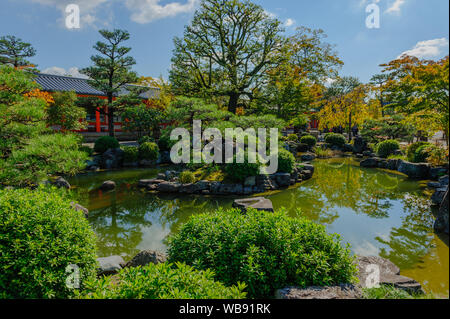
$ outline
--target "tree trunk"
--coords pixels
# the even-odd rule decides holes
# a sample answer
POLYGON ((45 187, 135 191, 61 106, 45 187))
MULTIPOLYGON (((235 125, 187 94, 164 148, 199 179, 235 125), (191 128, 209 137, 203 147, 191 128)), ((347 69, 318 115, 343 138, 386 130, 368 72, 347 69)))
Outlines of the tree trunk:
POLYGON ((237 93, 231 93, 230 96, 228 108, 228 111, 234 114, 236 114, 237 105, 239 97, 239 94, 237 93))
POLYGON ((114 109, 112 106, 113 98, 112 94, 108 94, 108 128, 109 136, 111 137, 115 137, 114 114, 114 109))

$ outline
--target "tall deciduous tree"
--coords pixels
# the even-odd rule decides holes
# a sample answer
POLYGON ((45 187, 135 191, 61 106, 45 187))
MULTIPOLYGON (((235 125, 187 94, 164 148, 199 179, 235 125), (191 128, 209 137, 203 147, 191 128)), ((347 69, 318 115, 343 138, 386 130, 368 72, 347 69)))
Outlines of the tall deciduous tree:
POLYGON ((446 134, 448 143, 449 130, 449 56, 437 61, 421 60, 415 57, 408 56, 404 56, 398 59, 382 65, 384 72, 389 72, 391 79, 387 85, 388 87, 392 104, 398 110, 410 114, 414 113, 429 116, 437 113, 441 128, 446 134))
POLYGON ((113 100, 124 87, 131 83, 135 83, 138 78, 136 73, 131 71, 131 67, 136 63, 133 57, 127 55, 132 48, 120 46, 123 42, 129 40, 130 36, 128 32, 123 30, 116 29, 112 31, 102 30, 98 31, 107 42, 97 42, 94 47, 100 54, 95 55, 90 58, 95 65, 81 70, 81 73, 85 74, 90 77, 89 84, 106 94, 108 101, 107 111, 105 113, 108 117, 108 128, 110 137, 115 135, 114 124, 115 108, 113 104, 113 100))
POLYGON ((0 64, 8 64, 12 65, 16 68, 27 66, 29 66, 31 63, 25 59, 35 56, 36 51, 31 44, 21 41, 23 40, 14 36, 4 36, 0 38, 0 64))
POLYGON ((325 103, 319 114, 320 121, 319 124, 321 129, 341 126, 347 129, 350 142, 352 138, 352 127, 356 124, 361 125, 364 120, 368 117, 368 106, 365 101, 367 89, 366 86, 361 84, 357 78, 351 77, 343 77, 334 82, 327 91, 325 95, 326 99, 325 103))
POLYGON ((246 0, 203 0, 190 25, 186 26, 183 38, 175 37, 174 42, 175 46, 170 75, 170 79, 177 93, 188 95, 196 94, 201 96, 212 95, 229 97, 228 110, 235 114, 239 99, 243 96, 252 97, 253 93, 262 83, 263 75, 268 71, 279 65, 281 56, 279 52, 283 46, 284 39, 279 35, 282 30, 280 21, 272 18, 261 7, 246 0))

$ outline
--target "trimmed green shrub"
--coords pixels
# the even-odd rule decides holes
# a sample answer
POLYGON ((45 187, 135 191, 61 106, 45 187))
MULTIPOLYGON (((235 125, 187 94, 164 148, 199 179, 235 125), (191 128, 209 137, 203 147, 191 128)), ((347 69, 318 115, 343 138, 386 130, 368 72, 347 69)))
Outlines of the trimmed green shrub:
POLYGON ((214 281, 214 274, 211 270, 198 271, 191 267, 180 263, 173 265, 164 263, 159 265, 150 264, 144 267, 130 268, 121 269, 118 276, 114 282, 111 277, 106 277, 88 281, 83 295, 79 295, 80 298, 91 299, 242 299, 246 297, 245 288, 245 284, 238 284, 237 286, 225 287, 222 283, 214 281))
POLYGON ((226 174, 234 181, 243 182, 248 177, 255 176, 260 173, 260 163, 248 163, 248 156, 246 153, 244 163, 236 163, 236 155, 234 158, 234 162, 230 164, 226 164, 224 169, 226 174))
POLYGON ((287 140, 290 141, 297 142, 298 140, 298 136, 295 134, 291 134, 287 136, 287 140))
POLYGON ((148 142, 141 144, 139 147, 139 158, 145 160, 149 160, 154 161, 152 160, 157 160, 159 155, 159 148, 157 144, 155 143, 148 142))
POLYGON ((74 295, 74 289, 69 289, 66 285, 66 280, 71 273, 65 270, 70 265, 78 265, 81 285, 87 279, 95 277, 97 265, 96 256, 95 235, 83 213, 74 210, 69 200, 65 198, 62 192, 54 188, 48 189, 39 188, 33 191, 26 189, 0 190, 0 249, 1 253, 0 272, 0 298, 68 298, 74 295))
POLYGON ((95 143, 94 147, 94 151, 98 153, 103 153, 107 151, 109 149, 114 149, 119 148, 120 145, 116 138, 108 136, 103 136, 96 140, 95 143))
POLYGON ((421 147, 422 146, 427 145, 427 146, 431 145, 430 143, 421 141, 422 142, 415 142, 408 146, 407 150, 407 154, 408 161, 413 162, 415 162, 415 156, 417 149, 421 147))
POLYGON ((414 154, 413 161, 415 163, 426 163, 428 158, 430 155, 433 149, 434 145, 430 144, 426 144, 424 145, 423 145, 418 148, 417 149, 414 154))
POLYGON ((310 286, 325 286, 351 282, 355 279, 356 269, 349 247, 341 247, 339 236, 328 234, 325 227, 303 218, 290 218, 284 209, 275 213, 261 212, 251 209, 244 215, 240 210, 218 211, 212 214, 203 214, 194 216, 181 228, 180 232, 169 239, 169 262, 183 262, 200 270, 210 269, 214 271, 216 279, 228 286, 241 282, 247 283, 249 298, 269 298, 273 296, 276 289, 291 286, 305 287, 310 286))
POLYGON ((284 149, 279 149, 278 156, 278 172, 287 173, 292 173, 296 162, 294 155, 290 152, 284 149))
POLYGON ((387 158, 390 155, 394 154, 395 152, 396 151, 400 149, 400 145, 398 141, 394 140, 385 140, 387 141, 380 142, 377 146, 377 155, 383 158, 387 158))
POLYGON ((306 135, 300 138, 300 143, 306 144, 311 148, 315 146, 317 142, 317 140, 314 136, 310 135, 306 135))
POLYGON ((124 152, 124 162, 127 163, 132 163, 138 161, 139 157, 139 151, 138 147, 130 146, 126 146, 122 147, 122 149, 124 152))
POLYGON ((330 146, 342 147, 346 144, 346 140, 344 136, 342 134, 332 133, 328 133, 326 134, 324 139, 326 143, 332 145, 330 146))
POLYGON ((185 184, 189 184, 194 183, 196 182, 196 178, 194 173, 189 171, 184 171, 180 173, 179 178, 180 183, 185 184))
POLYGON ((156 141, 153 138, 147 135, 146 135, 142 137, 138 140, 138 144, 140 145, 145 143, 148 142, 154 143, 156 141))
POLYGON ((170 138, 170 130, 164 130, 161 135, 159 140, 158 141, 158 145, 160 150, 163 151, 170 151, 173 146, 178 142, 176 141, 172 141, 170 138))

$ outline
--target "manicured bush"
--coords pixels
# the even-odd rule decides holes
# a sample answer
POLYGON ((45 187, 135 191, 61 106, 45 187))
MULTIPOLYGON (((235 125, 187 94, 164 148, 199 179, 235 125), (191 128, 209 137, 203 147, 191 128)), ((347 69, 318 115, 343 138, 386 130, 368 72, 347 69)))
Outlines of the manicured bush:
POLYGON ((119 273, 117 278, 113 281, 111 277, 107 277, 91 280, 86 283, 86 288, 83 295, 78 298, 93 299, 241 299, 246 297, 244 284, 238 284, 237 286, 225 287, 222 283, 214 281, 214 275, 211 270, 198 271, 189 266, 179 263, 173 265, 164 263, 156 265, 150 264, 144 267, 130 268, 122 269, 119 273))
POLYGON ((332 145, 330 146, 342 147, 346 144, 346 140, 345 138, 342 134, 332 133, 327 133, 324 139, 326 143, 332 145))
POLYGON ((31 191, 27 189, 0 190, 0 250, 1 254, 0 271, 0 298, 67 298, 73 296, 75 289, 69 289, 66 285, 66 280, 71 273, 65 270, 70 265, 78 265, 81 285, 87 279, 95 276, 97 266, 96 257, 95 235, 83 213, 74 210, 69 200, 57 189, 39 189, 31 191))
POLYGON ((298 136, 295 134, 291 134, 287 136, 287 140, 290 141, 297 142, 298 140, 298 136))
POLYGON ((295 165, 295 159, 294 155, 290 152, 284 149, 279 149, 278 156, 278 172, 287 173, 292 173, 295 165))
POLYGON ((377 155, 383 158, 387 158, 390 155, 394 154, 395 152, 396 151, 400 149, 400 145, 398 141, 394 140, 385 140, 387 141, 380 142, 377 146, 377 155))
POLYGON ((427 146, 431 145, 430 143, 421 141, 420 142, 416 142, 409 145, 407 149, 407 154, 406 152, 407 157, 410 162, 415 162, 415 156, 417 149, 418 149, 423 146, 427 146))
POLYGON ((435 146, 431 144, 426 144, 421 146, 415 151, 413 159, 413 162, 418 163, 426 163, 428 158, 430 155, 432 151, 435 146))
POLYGON ((180 173, 179 178, 180 183, 185 184, 189 184, 194 183, 196 182, 196 178, 194 173, 189 171, 184 171, 180 173))
POLYGON ((159 153, 159 148, 157 144, 155 143, 148 142, 141 144, 139 147, 139 158, 145 160, 149 160, 153 161, 158 159, 159 153))
POLYGON ((124 162, 127 163, 132 163, 138 161, 139 157, 139 151, 138 147, 130 146, 126 146, 122 147, 122 149, 124 152, 124 162))
POLYGON ((146 135, 142 137, 138 140, 138 144, 140 145, 143 144, 147 142, 151 142, 153 143, 156 141, 153 138, 147 135, 146 135))
POLYGON ((314 136, 310 135, 307 135, 300 138, 300 143, 306 144, 311 148, 315 146, 317 142, 317 140, 314 136))
POLYGON ((241 282, 247 283, 249 298, 268 298, 273 297, 275 290, 289 286, 324 286, 350 282, 354 280, 356 269, 349 248, 342 247, 338 235, 329 235, 325 227, 303 218, 290 218, 284 210, 275 213, 261 212, 251 209, 244 215, 240 210, 220 211, 213 213, 194 216, 181 228, 180 232, 169 239, 169 262, 183 262, 200 270, 210 269, 214 271, 216 279, 228 286, 241 282))
POLYGON ((170 151, 173 146, 178 142, 176 141, 172 141, 170 138, 170 131, 168 130, 164 130, 161 135, 159 140, 158 141, 158 146, 161 151, 170 151))
POLYGON ((109 149, 114 149, 119 148, 120 145, 116 138, 108 136, 103 136, 96 140, 94 147, 94 151, 98 153, 103 153, 107 151, 109 149))
POLYGON ((257 160, 257 163, 248 163, 248 157, 246 153, 245 162, 243 163, 236 163, 236 155, 234 158, 234 162, 230 164, 225 164, 225 172, 228 176, 230 178, 235 181, 242 182, 248 177, 255 176, 260 173, 260 165, 257 160))

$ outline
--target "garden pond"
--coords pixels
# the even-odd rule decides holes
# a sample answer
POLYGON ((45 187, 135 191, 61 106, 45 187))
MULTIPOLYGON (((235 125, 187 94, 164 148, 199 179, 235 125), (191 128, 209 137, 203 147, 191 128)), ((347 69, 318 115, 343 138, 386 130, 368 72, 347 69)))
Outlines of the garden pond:
MULTIPOLYGON (((301 215, 326 226, 329 232, 340 234, 343 242, 349 243, 354 254, 368 256, 377 255, 388 259, 400 267, 402 275, 412 278, 421 283, 425 291, 444 297, 449 296, 449 259, 448 236, 438 236, 433 231, 434 218, 429 199, 431 194, 424 181, 413 181, 398 173, 379 169, 368 169, 359 167, 359 162, 351 157, 313 161, 316 170, 312 179, 285 190, 263 194, 273 202, 274 209, 285 207, 292 217, 301 215)), ((140 179, 152 178, 168 168, 155 169, 132 169, 81 174, 69 180, 76 191, 77 200, 90 211, 89 221, 98 237, 98 256, 122 255, 126 261, 145 249, 166 251, 168 236, 177 232, 182 224, 195 214, 211 212, 221 207, 230 209, 235 197, 219 197, 195 195, 169 195, 144 193, 135 186, 140 179), (115 191, 105 193, 98 189, 104 180, 113 180, 118 184, 115 191)))

